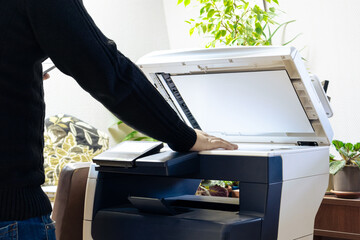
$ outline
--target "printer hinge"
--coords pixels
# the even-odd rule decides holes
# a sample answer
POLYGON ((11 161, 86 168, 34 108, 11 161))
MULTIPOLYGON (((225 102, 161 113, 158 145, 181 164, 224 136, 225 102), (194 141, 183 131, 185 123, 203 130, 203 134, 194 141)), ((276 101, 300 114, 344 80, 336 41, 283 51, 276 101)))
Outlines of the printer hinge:
POLYGON ((309 141, 299 141, 296 143, 300 146, 318 146, 318 143, 317 142, 309 141))

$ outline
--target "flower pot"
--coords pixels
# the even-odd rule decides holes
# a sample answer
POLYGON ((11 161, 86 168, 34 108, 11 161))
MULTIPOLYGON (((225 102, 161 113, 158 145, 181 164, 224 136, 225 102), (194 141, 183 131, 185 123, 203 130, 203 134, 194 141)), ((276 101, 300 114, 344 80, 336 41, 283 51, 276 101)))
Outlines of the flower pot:
POLYGON ((334 193, 339 197, 342 193, 343 197, 358 197, 360 194, 360 169, 356 166, 346 166, 336 174, 333 176, 334 186, 334 193), (344 194, 347 193, 349 194, 344 194))
POLYGON ((332 174, 329 174, 329 179, 328 186, 326 192, 326 193, 330 193, 330 191, 334 189, 333 176, 332 174))
POLYGON ((239 189, 235 189, 237 190, 233 190, 232 193, 231 197, 238 198, 239 198, 239 189))

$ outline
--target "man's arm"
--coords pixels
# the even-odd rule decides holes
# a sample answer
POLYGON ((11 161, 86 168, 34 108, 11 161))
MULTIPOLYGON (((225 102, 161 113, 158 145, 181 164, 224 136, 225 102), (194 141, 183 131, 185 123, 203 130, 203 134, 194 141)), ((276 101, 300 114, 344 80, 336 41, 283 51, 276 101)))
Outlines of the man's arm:
MULTIPOLYGON (((36 39, 42 49, 62 72, 73 77, 80 85, 84 89, 122 120, 134 128, 161 141, 167 142, 174 150, 186 151, 193 147, 199 134, 182 122, 176 114, 138 68, 138 67, 118 51, 114 42, 105 37, 97 27, 79 0, 24 0, 26 12, 36 39)), ((205 145, 199 144, 204 147, 208 141, 201 138, 205 145)), ((201 147, 193 149, 201 151, 201 147)), ((219 147, 226 147, 224 144, 219 147)))

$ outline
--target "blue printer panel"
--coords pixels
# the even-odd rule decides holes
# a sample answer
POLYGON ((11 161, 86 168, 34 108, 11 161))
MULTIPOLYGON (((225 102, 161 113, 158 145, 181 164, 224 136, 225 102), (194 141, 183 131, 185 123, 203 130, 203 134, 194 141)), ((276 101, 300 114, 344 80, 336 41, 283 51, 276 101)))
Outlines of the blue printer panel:
POLYGON ((197 179, 235 180, 240 181, 263 183, 273 183, 282 181, 282 160, 280 156, 267 157, 247 156, 234 156, 208 155, 199 155, 195 152, 183 153, 168 151, 135 160, 134 167, 126 168, 102 166, 96 168, 101 172, 108 172, 134 174, 164 176, 180 176, 197 179))

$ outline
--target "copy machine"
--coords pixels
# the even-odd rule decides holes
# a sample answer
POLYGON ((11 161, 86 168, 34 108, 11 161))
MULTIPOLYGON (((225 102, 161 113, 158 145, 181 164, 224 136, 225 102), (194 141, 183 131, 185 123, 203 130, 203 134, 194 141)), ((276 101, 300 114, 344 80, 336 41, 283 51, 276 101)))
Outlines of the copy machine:
POLYGON ((214 240, 223 239, 260 240, 275 239, 287 240, 294 239, 312 239, 314 219, 328 184, 328 163, 329 147, 333 134, 328 119, 332 114, 325 95, 316 77, 310 77, 298 51, 287 47, 236 47, 226 48, 156 52, 140 58, 138 65, 166 100, 188 125, 238 144, 239 150, 229 151, 221 149, 199 152, 177 153, 165 148, 155 153, 161 146, 151 146, 145 155, 141 146, 126 145, 97 157, 89 173, 86 196, 84 220, 84 239, 148 239, 179 240, 202 239, 214 240), (201 179, 224 180, 239 180, 240 199, 194 196, 201 179), (125 153, 124 157, 117 157, 116 153, 125 153))

